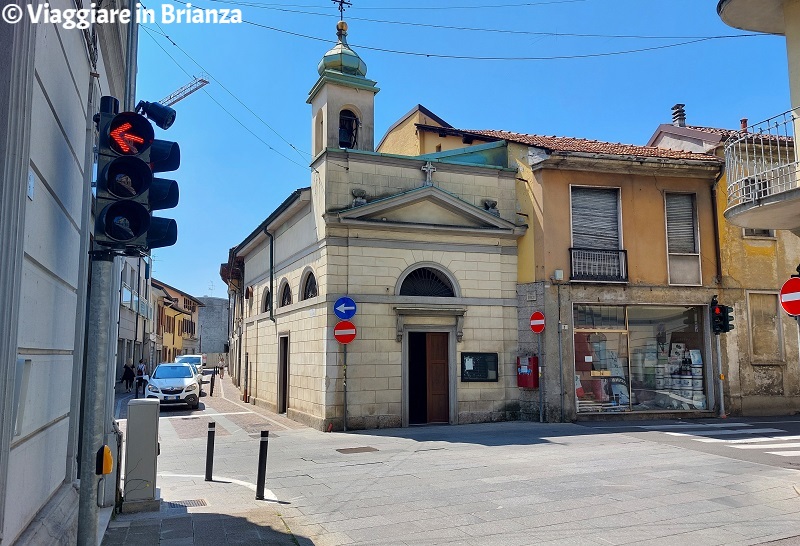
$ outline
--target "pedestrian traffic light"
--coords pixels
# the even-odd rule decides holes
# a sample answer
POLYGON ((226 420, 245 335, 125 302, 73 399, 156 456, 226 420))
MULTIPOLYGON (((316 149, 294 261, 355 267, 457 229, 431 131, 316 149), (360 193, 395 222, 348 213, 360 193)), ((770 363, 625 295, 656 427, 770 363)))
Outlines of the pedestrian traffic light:
POLYGON ((715 335, 719 335, 719 334, 724 332, 724 306, 720 305, 711 305, 711 318, 712 330, 715 335))
MULTIPOLYGON (((145 116, 135 112, 118 113, 118 100, 112 97, 102 97, 101 111, 97 118, 99 134, 98 151, 98 169, 95 238, 95 243, 118 250, 145 250, 174 245, 177 239, 177 225, 174 220, 150 216, 152 211, 172 208, 178 205, 179 193, 177 182, 153 177, 153 173, 177 170, 180 164, 180 151, 177 143, 155 140, 152 125, 145 116)), ((174 110, 155 103, 140 103, 148 106, 144 111, 158 113, 158 126, 169 126, 174 118, 174 110), (172 117, 164 123, 170 111, 172 117)))

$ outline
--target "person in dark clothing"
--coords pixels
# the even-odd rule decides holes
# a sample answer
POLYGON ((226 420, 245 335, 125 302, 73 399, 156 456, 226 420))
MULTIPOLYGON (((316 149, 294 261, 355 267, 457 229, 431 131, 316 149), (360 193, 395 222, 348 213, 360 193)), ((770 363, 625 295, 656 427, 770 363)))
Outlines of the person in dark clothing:
POLYGON ((129 361, 124 367, 122 376, 122 380, 125 384, 126 393, 131 391, 135 375, 133 367, 132 362, 129 361))
POLYGON ((139 395, 140 386, 141 388, 143 398, 145 394, 146 382, 144 376, 146 372, 146 366, 143 360, 144 359, 140 359, 138 364, 136 368, 136 390, 135 397, 138 399, 139 395))

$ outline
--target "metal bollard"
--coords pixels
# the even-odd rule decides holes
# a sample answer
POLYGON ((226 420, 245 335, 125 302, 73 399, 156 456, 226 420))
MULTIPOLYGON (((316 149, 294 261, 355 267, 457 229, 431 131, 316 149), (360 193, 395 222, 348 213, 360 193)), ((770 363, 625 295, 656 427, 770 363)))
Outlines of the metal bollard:
POLYGON ((206 462, 205 481, 212 481, 214 448, 215 434, 215 422, 208 422, 208 434, 207 445, 206 462))
POLYGON ((256 489, 256 500, 264 500, 264 492, 265 488, 266 472, 268 449, 268 439, 269 431, 261 431, 259 457, 256 489))
POLYGON ((210 395, 208 395, 213 397, 215 382, 215 373, 212 373, 210 380, 210 395))

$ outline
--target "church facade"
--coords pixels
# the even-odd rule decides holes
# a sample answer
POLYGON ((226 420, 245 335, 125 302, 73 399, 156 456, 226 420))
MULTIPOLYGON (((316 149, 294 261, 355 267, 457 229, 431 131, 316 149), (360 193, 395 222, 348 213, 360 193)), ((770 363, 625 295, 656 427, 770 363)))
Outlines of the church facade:
POLYGON ((461 423, 518 419, 519 393, 516 376, 518 337, 517 294, 517 241, 528 229, 516 211, 515 171, 486 158, 508 156, 503 143, 471 148, 469 153, 438 157, 376 153, 374 149, 374 99, 377 83, 366 78, 366 65, 347 44, 346 23, 337 25, 338 43, 318 64, 319 79, 308 96, 312 109, 312 173, 310 186, 296 190, 234 249, 220 271, 232 297, 229 367, 245 399, 322 430, 392 427, 432 423, 461 423), (350 321, 357 333, 347 345, 337 342, 333 331, 340 322, 333 305, 344 295, 355 301, 356 310, 350 321))

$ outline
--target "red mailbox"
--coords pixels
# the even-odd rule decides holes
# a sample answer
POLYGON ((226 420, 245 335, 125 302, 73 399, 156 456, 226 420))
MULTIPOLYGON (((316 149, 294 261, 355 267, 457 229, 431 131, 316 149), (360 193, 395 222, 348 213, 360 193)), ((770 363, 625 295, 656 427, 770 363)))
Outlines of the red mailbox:
POLYGON ((524 388, 539 389, 539 371, 538 356, 521 356, 517 358, 517 377, 518 387, 524 388))

